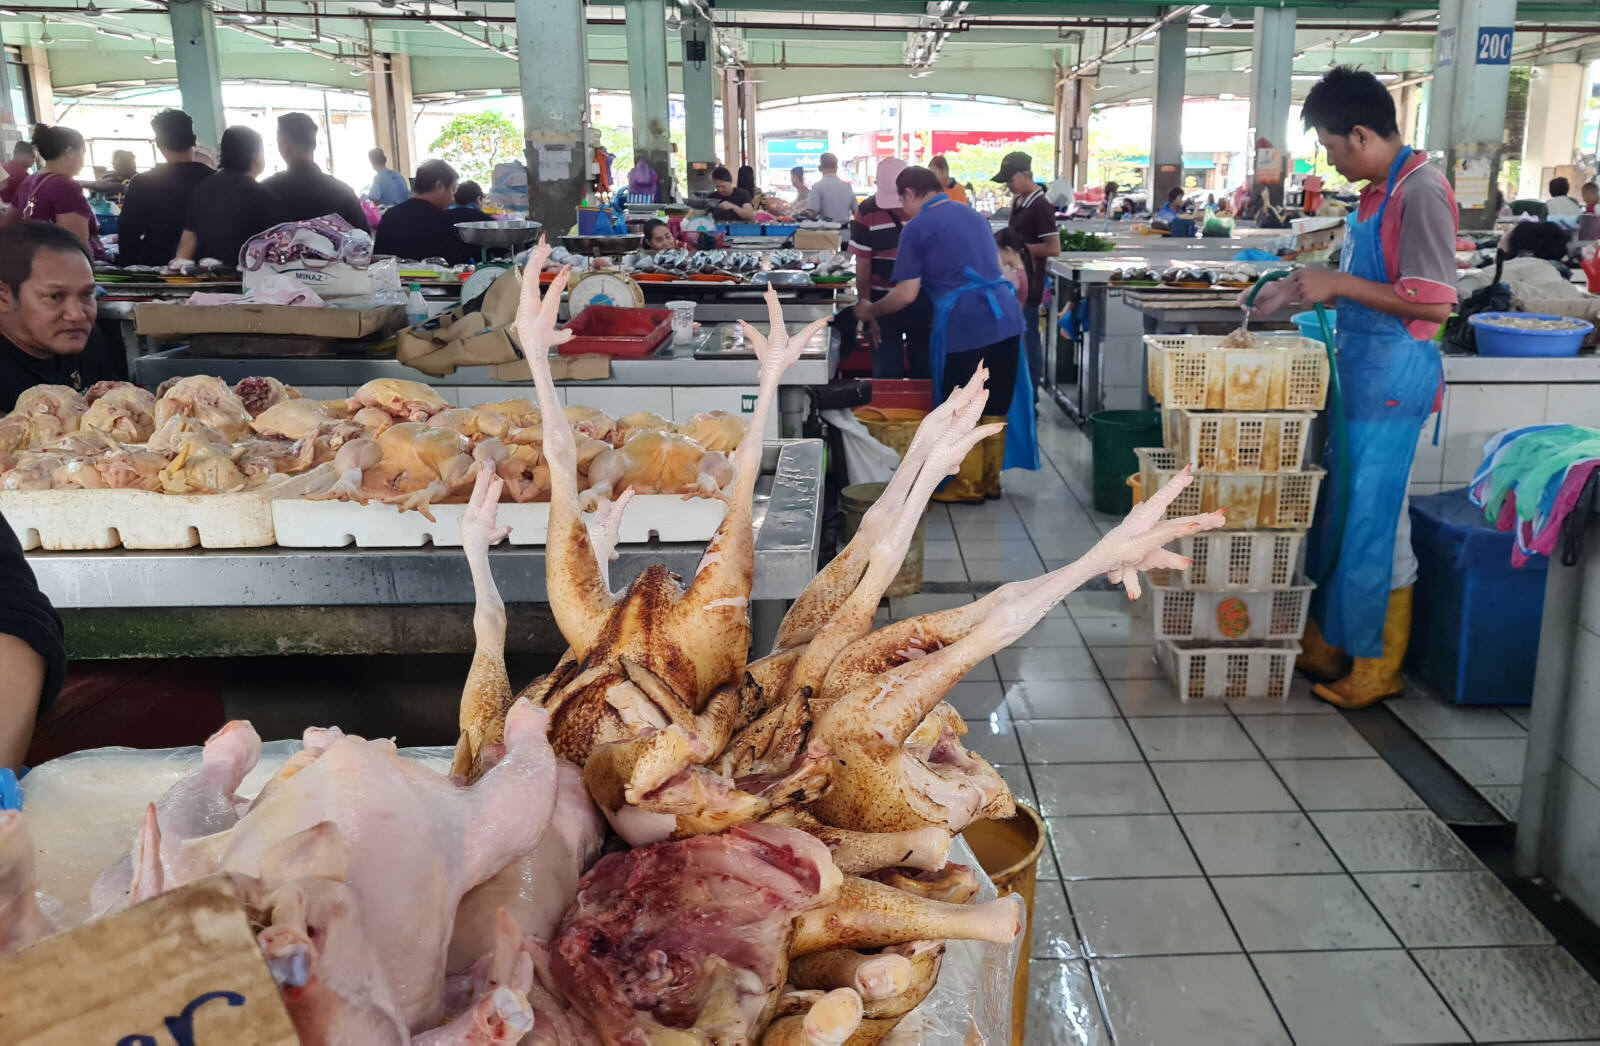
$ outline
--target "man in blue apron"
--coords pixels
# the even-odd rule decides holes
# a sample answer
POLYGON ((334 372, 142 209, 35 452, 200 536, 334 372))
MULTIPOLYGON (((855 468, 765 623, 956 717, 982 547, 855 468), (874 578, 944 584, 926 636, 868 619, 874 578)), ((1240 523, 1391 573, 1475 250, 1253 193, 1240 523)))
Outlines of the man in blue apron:
POLYGON ((1290 301, 1336 305, 1338 365, 1347 447, 1341 461, 1331 440, 1323 464, 1329 469, 1310 542, 1307 568, 1318 583, 1297 666, 1322 681, 1312 692, 1339 707, 1359 708, 1402 691, 1401 666, 1408 642, 1417 565, 1411 546, 1406 493, 1419 435, 1441 392, 1442 362, 1432 338, 1456 302, 1454 251, 1457 213, 1453 192, 1442 174, 1400 138, 1392 96, 1371 73, 1337 67, 1312 88, 1302 108, 1305 126, 1316 131, 1331 164, 1352 183, 1367 181, 1357 211, 1348 218, 1340 271, 1312 266, 1263 289, 1255 309, 1266 314, 1290 301))
POLYGON ((952 390, 969 380, 981 364, 988 369, 988 411, 981 422, 1008 422, 1007 431, 984 441, 967 456, 956 475, 933 498, 945 502, 979 502, 1000 497, 1000 470, 1005 467, 1039 468, 1030 378, 1020 345, 1025 322, 1013 286, 1003 277, 989 223, 968 206, 949 200, 931 170, 909 166, 896 177, 897 196, 908 220, 900 236, 889 293, 877 301, 856 305, 857 319, 864 324, 909 307, 925 289, 935 306, 929 356, 936 402, 942 402, 952 390))

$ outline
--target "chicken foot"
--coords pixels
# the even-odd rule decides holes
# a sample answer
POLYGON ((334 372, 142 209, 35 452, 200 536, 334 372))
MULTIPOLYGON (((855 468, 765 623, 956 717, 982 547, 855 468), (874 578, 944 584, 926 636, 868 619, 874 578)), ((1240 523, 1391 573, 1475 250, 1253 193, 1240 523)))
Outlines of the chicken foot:
POLYGON ((462 694, 459 712, 460 733, 450 773, 470 782, 484 771, 484 745, 503 741, 504 719, 513 697, 505 662, 506 610, 494 582, 487 551, 509 534, 509 528, 497 524, 497 505, 504 482, 488 467, 480 467, 468 505, 460 519, 460 533, 474 588, 475 604, 473 619, 475 651, 462 694))

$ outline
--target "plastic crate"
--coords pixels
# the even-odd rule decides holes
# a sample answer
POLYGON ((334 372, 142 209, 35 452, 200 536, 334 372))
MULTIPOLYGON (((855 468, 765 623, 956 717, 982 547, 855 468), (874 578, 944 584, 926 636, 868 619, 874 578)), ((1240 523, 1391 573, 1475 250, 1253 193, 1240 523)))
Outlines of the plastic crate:
POLYGON ((1549 559, 1536 555, 1521 569, 1510 566, 1513 535, 1490 525, 1461 489, 1411 499, 1412 542, 1418 561, 1411 639, 1406 664, 1418 677, 1453 702, 1464 705, 1525 705, 1530 704, 1541 626, 1549 559))
MULTIPOLYGON (((1171 519, 1219 510, 1227 511, 1226 530, 1286 529, 1303 531, 1311 525, 1324 470, 1314 467, 1295 472, 1251 473, 1247 472, 1219 473, 1197 472, 1193 482, 1169 505, 1165 518, 1171 519)), ((1142 491, 1148 499, 1181 469, 1174 452, 1161 448, 1139 448, 1134 451, 1139 460, 1142 491)))
POLYGON ((1293 676, 1293 664, 1301 649, 1298 641, 1221 643, 1162 640, 1157 645, 1157 659, 1174 684, 1182 701, 1189 703, 1210 699, 1240 700, 1244 699, 1287 700, 1293 676))
POLYGON ((1224 641, 1298 639, 1304 631, 1310 596, 1316 585, 1301 577, 1297 584, 1275 590, 1253 591, 1219 591, 1188 589, 1177 586, 1152 584, 1155 634, 1158 639, 1224 641))
POLYGON ((1224 348, 1221 336, 1183 335, 1146 335, 1147 378, 1151 395, 1167 409, 1228 410, 1234 411, 1299 410, 1320 411, 1324 407, 1329 380, 1329 368, 1325 348, 1318 342, 1295 335, 1257 335, 1255 347, 1247 349, 1224 348))
POLYGON ((574 337, 558 347, 561 355, 596 353, 625 358, 637 358, 649 355, 670 337, 672 313, 669 309, 632 308, 597 305, 589 305, 563 328, 574 332, 574 337))
POLYGON ((1308 412, 1202 412, 1187 410, 1168 410, 1163 412, 1163 436, 1166 449, 1174 451, 1179 459, 1193 462, 1198 469, 1220 472, 1253 472, 1298 471, 1304 465, 1308 440, 1316 414, 1308 412))
POLYGON ((1191 560, 1191 565, 1183 571, 1161 569, 1149 571, 1150 580, 1157 585, 1216 591, 1263 590, 1283 588, 1293 584, 1300 562, 1305 532, 1283 531, 1246 531, 1242 532, 1212 532, 1179 539, 1175 550, 1191 560))

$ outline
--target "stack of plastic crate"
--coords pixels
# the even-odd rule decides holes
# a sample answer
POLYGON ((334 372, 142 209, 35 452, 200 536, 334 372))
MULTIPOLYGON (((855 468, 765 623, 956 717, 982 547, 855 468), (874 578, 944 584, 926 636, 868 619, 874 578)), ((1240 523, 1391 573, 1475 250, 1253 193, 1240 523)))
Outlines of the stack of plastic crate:
POLYGON ((1164 448, 1139 448, 1141 491, 1147 498, 1189 462, 1196 477, 1167 510, 1168 519, 1222 509, 1228 514, 1225 528, 1181 540, 1178 551, 1193 561, 1185 571, 1153 571, 1150 584, 1158 658, 1184 701, 1255 698, 1286 700, 1314 585, 1301 575, 1305 532, 1311 524, 1324 471, 1305 462, 1315 415, 1324 407, 1329 377, 1327 355, 1320 343, 1297 336, 1257 334, 1250 348, 1230 348, 1220 336, 1146 336, 1150 392, 1163 408, 1164 448))

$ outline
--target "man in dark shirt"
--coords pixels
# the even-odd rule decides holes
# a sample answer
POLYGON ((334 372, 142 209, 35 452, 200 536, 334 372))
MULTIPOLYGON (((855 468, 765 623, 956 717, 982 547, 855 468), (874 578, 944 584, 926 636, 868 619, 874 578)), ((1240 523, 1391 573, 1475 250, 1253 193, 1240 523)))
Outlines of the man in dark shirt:
MULTIPOLYGON (((856 262, 858 300, 876 302, 889 293, 902 229, 909 219, 901 207, 895 181, 907 165, 899 159, 891 158, 879 162, 876 175, 877 193, 860 201, 851 225, 849 249, 856 262)), ((867 340, 874 341, 872 326, 876 326, 876 339, 872 349, 873 378, 931 378, 929 347, 933 307, 927 294, 921 291, 913 304, 868 325, 867 340)))
POLYGON ((62 384, 82 391, 98 381, 119 378, 109 352, 99 340, 91 341, 97 311, 93 270, 85 246, 70 232, 52 223, 23 223, 0 232, 0 414, 11 411, 19 394, 38 384, 62 384))
POLYGON ((16 193, 22 182, 31 172, 37 160, 33 145, 27 141, 18 141, 14 146, 12 159, 3 165, 4 179, 0 183, 0 202, 8 206, 13 205, 16 193))
POLYGON ((1021 151, 1008 154, 1003 160, 1000 170, 992 181, 1007 185, 1014 196, 1008 226, 1022 237, 1027 250, 1024 260, 1028 273, 1028 296, 1023 308, 1025 322, 1024 339, 1031 379, 1036 384, 1042 381, 1044 367, 1040 321, 1042 297, 1046 284, 1048 259, 1060 254, 1060 241, 1055 218, 1055 209, 1032 176, 1030 155, 1021 151))
POLYGON ((261 182, 279 201, 281 221, 299 221, 336 213, 355 228, 368 231, 369 224, 354 191, 346 184, 320 170, 314 161, 318 129, 310 116, 300 112, 290 112, 279 117, 277 123, 278 149, 289 168, 261 182))
POLYGON ((376 233, 375 252, 409 260, 419 260, 438 257, 453 265, 465 263, 473 254, 455 231, 455 219, 448 210, 454 199, 458 176, 449 164, 440 160, 427 160, 419 166, 412 182, 412 197, 385 212, 376 233))
POLYGON ((733 177, 726 167, 718 166, 712 172, 715 193, 711 198, 713 206, 713 218, 719 222, 753 222, 755 212, 751 194, 735 184, 733 177))
POLYGON ((191 117, 181 110, 168 109, 158 113, 150 122, 165 162, 133 177, 127 188, 118 225, 118 261, 124 265, 163 266, 175 256, 185 217, 196 189, 214 171, 195 157, 196 138, 191 117))
POLYGON ((232 126, 224 131, 220 145, 220 167, 214 176, 197 189, 186 218, 178 256, 191 261, 216 258, 229 267, 238 265, 242 244, 280 221, 278 199, 256 179, 264 167, 264 145, 259 134, 246 126, 232 126))
POLYGON ((9 524, 0 515, 0 767, 18 772, 30 743, 36 718, 55 698, 60 689, 67 668, 62 625, 48 598, 39 591, 34 575, 9 524))

